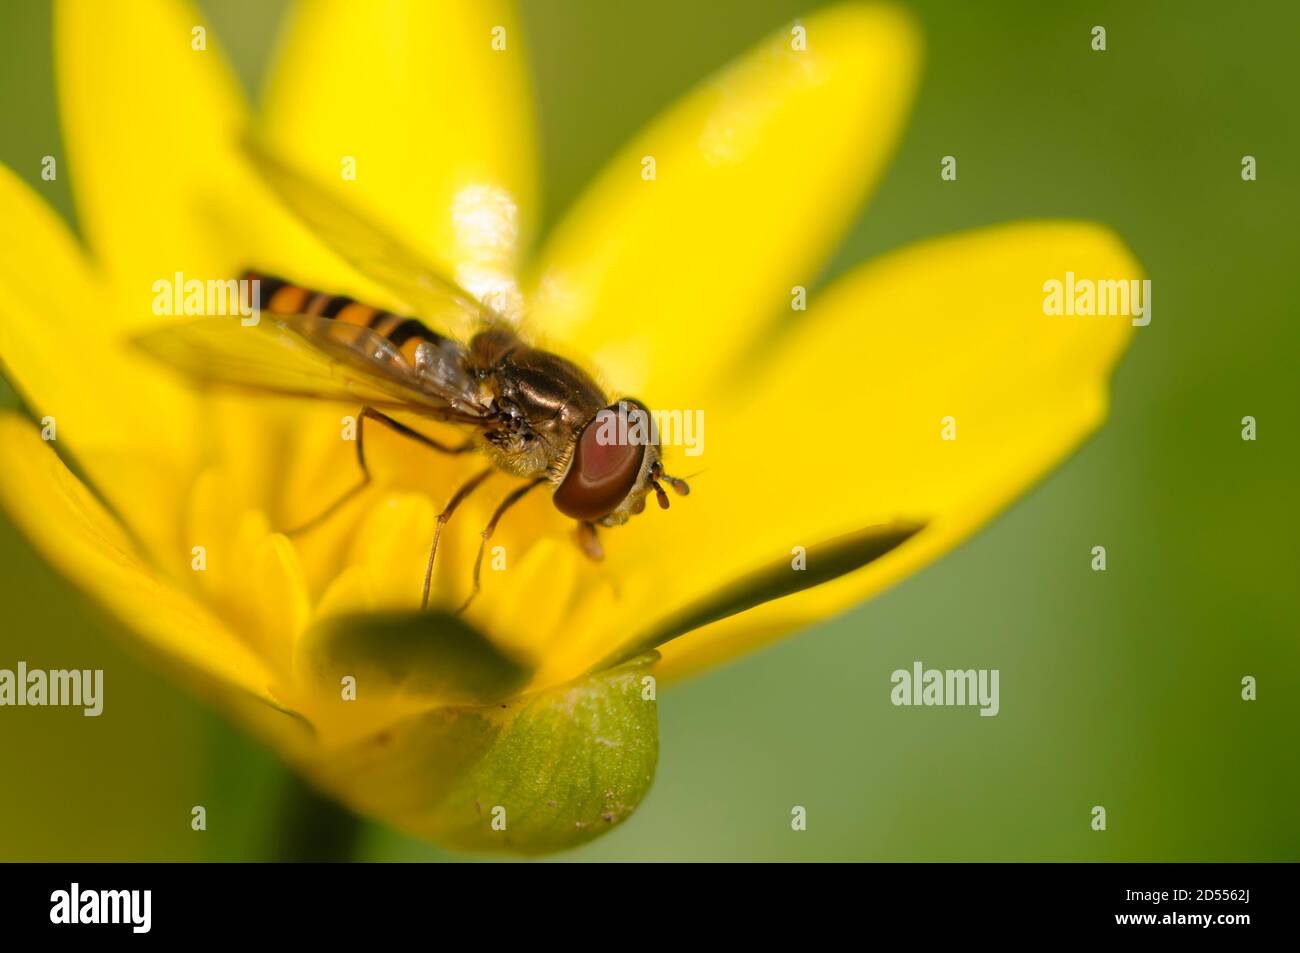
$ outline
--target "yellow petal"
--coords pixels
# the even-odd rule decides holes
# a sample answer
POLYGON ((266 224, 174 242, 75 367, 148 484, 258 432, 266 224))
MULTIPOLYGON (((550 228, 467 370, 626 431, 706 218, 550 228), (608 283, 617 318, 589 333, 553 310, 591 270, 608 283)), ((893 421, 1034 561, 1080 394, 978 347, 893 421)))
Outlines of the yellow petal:
POLYGON ((576 353, 591 356, 599 373, 615 386, 658 407, 698 406, 700 386, 722 371, 791 304, 792 286, 812 286, 820 267, 891 154, 912 97, 920 46, 910 17, 895 7, 850 4, 831 8, 804 20, 807 50, 793 50, 791 28, 785 28, 686 98, 620 153, 563 224, 543 254, 538 271, 534 318, 539 329, 576 353), (654 181, 644 179, 649 158, 654 159, 654 181))
POLYGON ((188 395, 122 348, 106 312, 105 297, 61 218, 10 171, 0 165, 0 245, 7 250, 0 262, 0 360, 7 376, 39 420, 48 420, 54 437, 156 552, 163 548, 175 525, 177 507, 176 476, 193 450, 188 395))
POLYGON ((428 496, 390 493, 385 495, 369 513, 353 542, 353 562, 366 567, 368 588, 378 609, 419 609, 425 568, 436 516, 428 496))
POLYGON ((74 339, 59 332, 70 324, 89 331, 99 304, 98 293, 75 242, 59 216, 8 168, 0 165, 0 241, 6 253, 0 259, 0 355, 7 375, 38 416, 60 412, 64 431, 99 435, 110 442, 126 441, 132 426, 104 402, 97 386, 100 382, 89 372, 96 358, 85 345, 74 346, 74 339))
POLYGON ((718 426, 708 432, 704 469, 687 500, 628 535, 629 566, 671 550, 656 592, 674 592, 674 604, 654 599, 632 610, 646 632, 753 572, 784 562, 794 568, 796 551, 875 525, 900 521, 926 524, 924 531, 865 568, 684 636, 663 646, 663 672, 672 675, 711 662, 852 605, 952 548, 1049 471, 1098 426, 1105 414, 1108 378, 1133 331, 1130 317, 1049 316, 1044 313, 1044 283, 1072 272, 1081 279, 1140 279, 1142 269, 1119 240, 1104 228, 1086 223, 1029 221, 926 242, 870 263, 834 285, 808 313, 808 320, 777 347, 769 367, 732 391, 732 405, 716 403, 718 426), (951 418, 957 439, 944 440, 945 418, 951 418))
MULTIPOLYGON (((77 459, 155 555, 165 550, 185 504, 179 493, 196 471, 203 429, 195 426, 199 404, 178 377, 126 346, 128 334, 170 320, 175 298, 189 283, 231 279, 248 265, 268 267, 285 259, 302 262, 304 271, 318 275, 330 258, 261 188, 239 153, 239 140, 248 122, 244 100, 204 19, 183 0, 137 0, 120 6, 85 0, 65 0, 57 8, 54 26, 60 108, 79 220, 103 279, 99 299, 68 319, 37 310, 42 324, 21 329, 25 335, 40 335, 65 370, 43 398, 62 407, 92 405, 112 426, 68 428, 68 439, 77 459), (166 474, 147 487, 140 476, 166 474), (93 460, 87 448, 88 433, 96 442, 93 460)), ((247 416, 240 430, 245 441, 255 441, 262 432, 260 421, 247 416)))
POLYGON ((184 282, 234 279, 246 266, 281 271, 292 262, 294 275, 315 277, 341 273, 349 285, 351 273, 312 239, 266 191, 244 158, 240 142, 248 130, 249 114, 246 102, 209 26, 193 5, 183 0, 134 0, 126 4, 105 4, 90 0, 64 0, 58 5, 55 28, 60 108, 79 220, 98 264, 104 268, 114 293, 113 310, 98 317, 122 333, 165 322, 167 312, 154 298, 184 282))
POLYGON ((574 583, 578 576, 578 551, 569 540, 562 538, 539 538, 516 556, 508 548, 494 549, 495 540, 491 541, 484 560, 482 593, 476 599, 492 611, 487 629, 498 634, 497 643, 514 652, 516 657, 541 656, 545 646, 556 631, 562 631, 574 600, 574 583))
POLYGON ((311 615, 311 606, 306 583, 296 550, 286 536, 276 533, 264 537, 258 548, 253 564, 253 576, 249 583, 256 588, 256 603, 259 609, 260 637, 264 653, 278 672, 290 673, 294 646, 307 625, 311 615))
POLYGON ((446 263, 472 292, 488 293, 511 272, 523 229, 519 214, 535 209, 534 146, 522 37, 511 11, 502 4, 480 0, 394 0, 363 4, 342 0, 322 0, 297 7, 269 85, 262 134, 270 146, 322 181, 355 190, 355 202, 435 261, 446 263), (505 50, 493 50, 493 29, 504 29, 505 50))
POLYGON ((202 607, 159 578, 140 561, 124 531, 40 438, 35 428, 15 414, 0 415, 0 443, 6 447, 5 465, 0 468, 0 505, 46 560, 143 640, 146 646, 168 660, 276 705, 271 675, 265 665, 202 607))
POLYGON ((127 4, 104 4, 91 0, 65 0, 56 7, 55 30, 60 107, 79 221, 99 264, 133 291, 131 302, 143 301, 144 308, 128 308, 141 323, 151 318, 151 283, 179 270, 198 278, 215 277, 216 263, 226 261, 230 251, 220 249, 222 236, 202 227, 205 217, 221 211, 217 198, 233 174, 232 147, 244 122, 244 110, 235 81, 225 70, 210 29, 203 38, 207 49, 195 50, 193 29, 208 30, 205 22, 190 5, 172 0, 135 0, 127 4))

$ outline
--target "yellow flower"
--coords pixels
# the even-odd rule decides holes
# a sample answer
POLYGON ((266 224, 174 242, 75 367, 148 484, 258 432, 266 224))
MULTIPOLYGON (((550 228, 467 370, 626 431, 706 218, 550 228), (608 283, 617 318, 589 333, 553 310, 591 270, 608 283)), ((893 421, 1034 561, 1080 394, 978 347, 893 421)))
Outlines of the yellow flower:
POLYGON ((489 2, 314 2, 296 10, 257 121, 251 119, 210 33, 197 43, 198 12, 173 1, 61 3, 55 18, 59 96, 85 252, 54 213, 11 173, 0 168, 0 357, 35 420, 53 418, 53 435, 16 414, 1 419, 0 501, 39 551, 182 675, 352 807, 448 845, 540 852, 591 838, 629 815, 649 786, 657 754, 654 684, 717 662, 853 605, 954 547, 1078 445, 1104 419, 1107 377, 1132 332, 1127 319, 1045 317, 1042 284, 1065 274, 1134 278, 1139 265, 1107 229, 1074 221, 1021 222, 921 243, 870 262, 818 292, 817 273, 894 151, 915 87, 921 46, 911 18, 892 6, 841 4, 804 19, 806 50, 784 28, 667 111, 619 154, 535 255, 527 257, 538 204, 522 38, 510 11, 489 2), (340 439, 340 409, 195 391, 127 346, 128 337, 159 323, 151 308, 159 279, 230 277, 249 265, 400 310, 404 303, 344 265, 283 209, 252 172, 237 143, 253 121, 261 137, 481 293, 526 310, 526 324, 546 346, 588 365, 607 385, 659 408, 703 409, 708 438, 699 461, 668 451, 673 470, 699 473, 691 497, 604 534, 607 560, 590 564, 567 537, 572 526, 540 495, 512 511, 493 539, 505 560, 461 623, 445 613, 466 595, 481 527, 512 481, 497 475, 448 524, 434 577, 434 614, 415 613, 436 512, 477 461, 440 456, 377 429, 367 435, 375 483, 317 531, 292 538, 276 531, 319 512, 357 480, 353 445, 340 439), (798 288, 810 288, 807 313, 789 312, 798 288))

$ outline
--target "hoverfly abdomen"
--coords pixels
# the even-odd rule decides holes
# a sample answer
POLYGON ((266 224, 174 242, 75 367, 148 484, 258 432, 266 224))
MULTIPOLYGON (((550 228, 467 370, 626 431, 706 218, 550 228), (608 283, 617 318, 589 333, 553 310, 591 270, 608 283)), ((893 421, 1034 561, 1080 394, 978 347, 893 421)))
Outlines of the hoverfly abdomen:
POLYGON ((241 281, 258 281, 258 303, 260 308, 276 315, 305 314, 333 319, 341 323, 370 328, 385 318, 394 316, 377 308, 359 303, 348 296, 318 292, 285 279, 248 270, 241 277, 241 281))
POLYGON ((320 292, 275 276, 261 274, 250 270, 244 273, 243 280, 258 280, 260 306, 272 314, 284 316, 297 314, 330 319, 340 324, 371 329, 389 341, 412 367, 429 362, 427 347, 422 354, 420 348, 422 342, 436 349, 449 343, 448 339, 430 329, 417 319, 403 316, 359 302, 347 295, 320 292))

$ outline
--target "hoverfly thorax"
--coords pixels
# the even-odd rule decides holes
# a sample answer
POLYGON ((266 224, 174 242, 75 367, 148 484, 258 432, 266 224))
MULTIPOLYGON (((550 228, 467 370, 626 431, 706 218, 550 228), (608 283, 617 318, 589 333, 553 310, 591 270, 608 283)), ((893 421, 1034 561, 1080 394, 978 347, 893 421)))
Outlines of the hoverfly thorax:
POLYGON ((467 361, 481 401, 491 407, 495 419, 482 433, 486 447, 499 467, 509 473, 525 477, 554 473, 580 430, 604 403, 604 396, 593 380, 573 363, 553 353, 524 344, 509 328, 491 328, 476 335, 471 341, 467 361))

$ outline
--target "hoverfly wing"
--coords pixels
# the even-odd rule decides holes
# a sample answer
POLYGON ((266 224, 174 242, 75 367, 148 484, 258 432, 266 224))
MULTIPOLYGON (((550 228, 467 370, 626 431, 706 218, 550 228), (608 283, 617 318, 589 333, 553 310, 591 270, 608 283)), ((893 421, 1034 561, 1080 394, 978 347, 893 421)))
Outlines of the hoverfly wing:
MULTIPOLYGON (((237 318, 205 317, 147 332, 132 339, 137 347, 201 384, 222 386, 274 395, 363 404, 379 409, 407 411, 447 422, 482 425, 492 412, 475 399, 467 376, 449 370, 454 361, 439 362, 440 374, 419 373, 393 344, 372 330, 308 315, 263 315, 256 326, 244 326, 237 318)), ((460 347, 453 342, 443 341, 445 347, 460 347)))
POLYGON ((388 337, 376 330, 310 314, 273 315, 272 320, 280 322, 297 335, 358 373, 372 376, 378 373, 388 382, 418 394, 417 400, 429 406, 440 405, 464 419, 480 420, 491 415, 491 409, 480 402, 475 381, 465 367, 465 348, 459 341, 430 332, 414 319, 407 319, 399 325, 414 326, 418 331, 401 343, 397 337, 388 337))
POLYGON ((287 164, 250 137, 244 137, 244 149, 256 170, 282 202, 325 244, 364 275, 388 289, 432 325, 463 333, 483 324, 509 324, 499 313, 463 288, 419 252, 328 189, 287 164))

